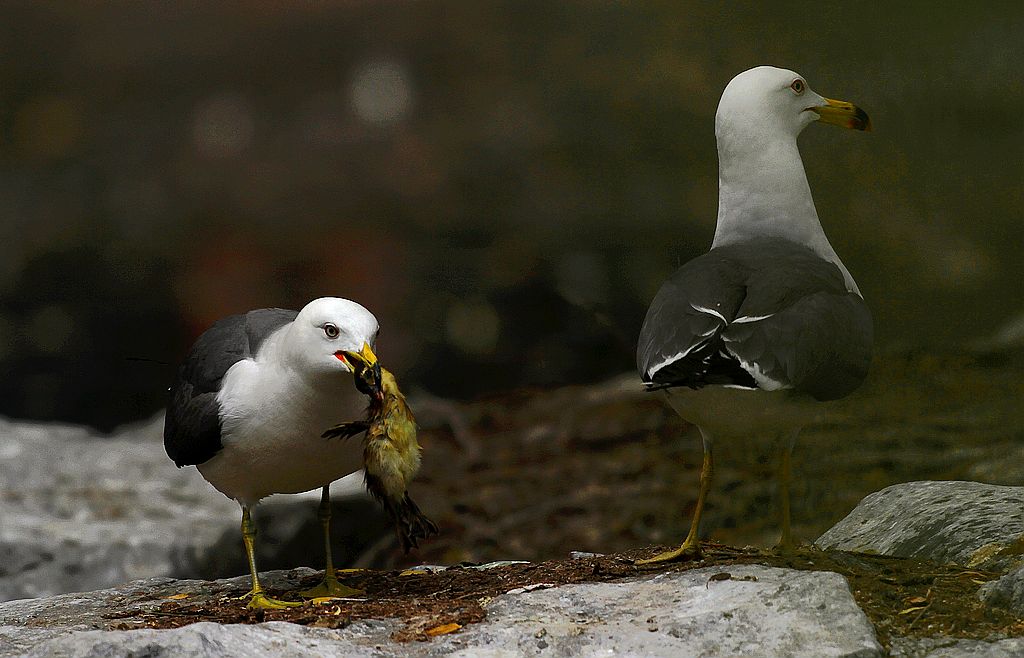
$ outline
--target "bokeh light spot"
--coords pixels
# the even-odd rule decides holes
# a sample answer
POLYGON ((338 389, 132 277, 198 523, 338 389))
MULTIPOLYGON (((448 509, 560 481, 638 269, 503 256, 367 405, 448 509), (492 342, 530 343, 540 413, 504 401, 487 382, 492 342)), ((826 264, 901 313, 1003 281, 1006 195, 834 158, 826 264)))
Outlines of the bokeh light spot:
POLYGON ((357 69, 350 84, 350 96, 353 110, 364 121, 375 124, 391 124, 403 120, 411 109, 413 98, 410 77, 405 66, 395 61, 378 59, 366 62, 357 69))

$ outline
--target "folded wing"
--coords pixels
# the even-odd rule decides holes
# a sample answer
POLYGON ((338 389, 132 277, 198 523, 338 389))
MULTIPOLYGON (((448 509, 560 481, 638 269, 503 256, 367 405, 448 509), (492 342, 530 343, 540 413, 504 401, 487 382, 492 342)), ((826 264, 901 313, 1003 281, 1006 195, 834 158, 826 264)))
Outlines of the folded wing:
POLYGON ((860 295, 847 290, 840 268, 801 245, 778 239, 761 239, 717 248, 683 266, 665 283, 653 301, 639 336, 637 362, 642 377, 651 387, 730 385, 769 390, 794 389, 821 400, 840 399, 863 382, 871 356, 872 320, 866 305, 860 295))
POLYGON ((294 319, 297 312, 283 309, 260 309, 241 315, 231 316, 218 321, 199 337, 181 366, 170 390, 170 398, 165 418, 164 443, 167 454, 179 467, 204 463, 222 450, 220 408, 216 400, 222 381, 229 368, 243 359, 254 357, 265 339, 274 332, 294 319))

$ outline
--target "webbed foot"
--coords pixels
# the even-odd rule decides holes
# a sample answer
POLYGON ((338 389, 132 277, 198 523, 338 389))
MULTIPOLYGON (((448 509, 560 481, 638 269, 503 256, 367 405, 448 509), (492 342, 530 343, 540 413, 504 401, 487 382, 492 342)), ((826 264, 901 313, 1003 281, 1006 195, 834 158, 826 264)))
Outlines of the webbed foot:
POLYGON ((702 550, 701 552, 699 541, 686 541, 679 547, 673 550, 660 553, 651 558, 636 561, 635 564, 640 566, 654 564, 659 564, 677 561, 683 561, 698 560, 702 558, 702 550))
POLYGON ((284 609, 304 605, 300 602, 284 601, 269 597, 263 591, 253 593, 246 607, 250 609, 284 609))
POLYGON ((339 582, 333 574, 326 575, 318 585, 298 593, 301 597, 309 599, 325 597, 346 598, 358 597, 365 595, 364 591, 350 587, 339 582))

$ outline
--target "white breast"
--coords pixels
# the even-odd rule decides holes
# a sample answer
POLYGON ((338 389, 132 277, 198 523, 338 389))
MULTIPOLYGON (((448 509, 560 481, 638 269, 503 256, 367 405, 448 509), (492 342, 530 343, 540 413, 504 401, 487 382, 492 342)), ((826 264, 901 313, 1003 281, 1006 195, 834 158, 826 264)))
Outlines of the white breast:
POLYGON ((351 375, 340 372, 329 380, 320 379, 313 385, 292 371, 243 359, 228 370, 218 396, 222 417, 222 451, 212 459, 199 466, 200 473, 218 490, 241 503, 250 505, 273 493, 298 493, 321 487, 360 468, 362 452, 360 440, 322 439, 321 432, 334 425, 364 418, 368 400, 355 389, 351 375))

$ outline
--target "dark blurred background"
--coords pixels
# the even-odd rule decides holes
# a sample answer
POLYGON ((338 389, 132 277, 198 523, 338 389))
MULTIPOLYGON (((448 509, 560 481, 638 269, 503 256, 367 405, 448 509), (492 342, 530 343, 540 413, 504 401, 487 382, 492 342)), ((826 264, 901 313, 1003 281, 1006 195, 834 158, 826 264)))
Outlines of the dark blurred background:
POLYGON ((716 5, 676 0, 644 3, 566 2, 120 3, 3 3, 0 21, 0 415, 81 422, 105 429, 159 410, 172 367, 197 334, 222 315, 265 306, 299 307, 316 296, 355 298, 379 316, 382 358, 411 387, 450 397, 471 397, 511 387, 591 382, 632 368, 634 339, 651 296, 675 267, 708 248, 715 225, 717 174, 713 119, 720 92, 733 74, 764 62, 796 69, 822 94, 855 102, 871 114, 876 132, 864 134, 811 125, 801 145, 823 225, 875 312, 878 345, 948 349, 987 334, 1021 310, 1024 185, 1024 5, 886 6, 883 14, 854 3, 716 5))

